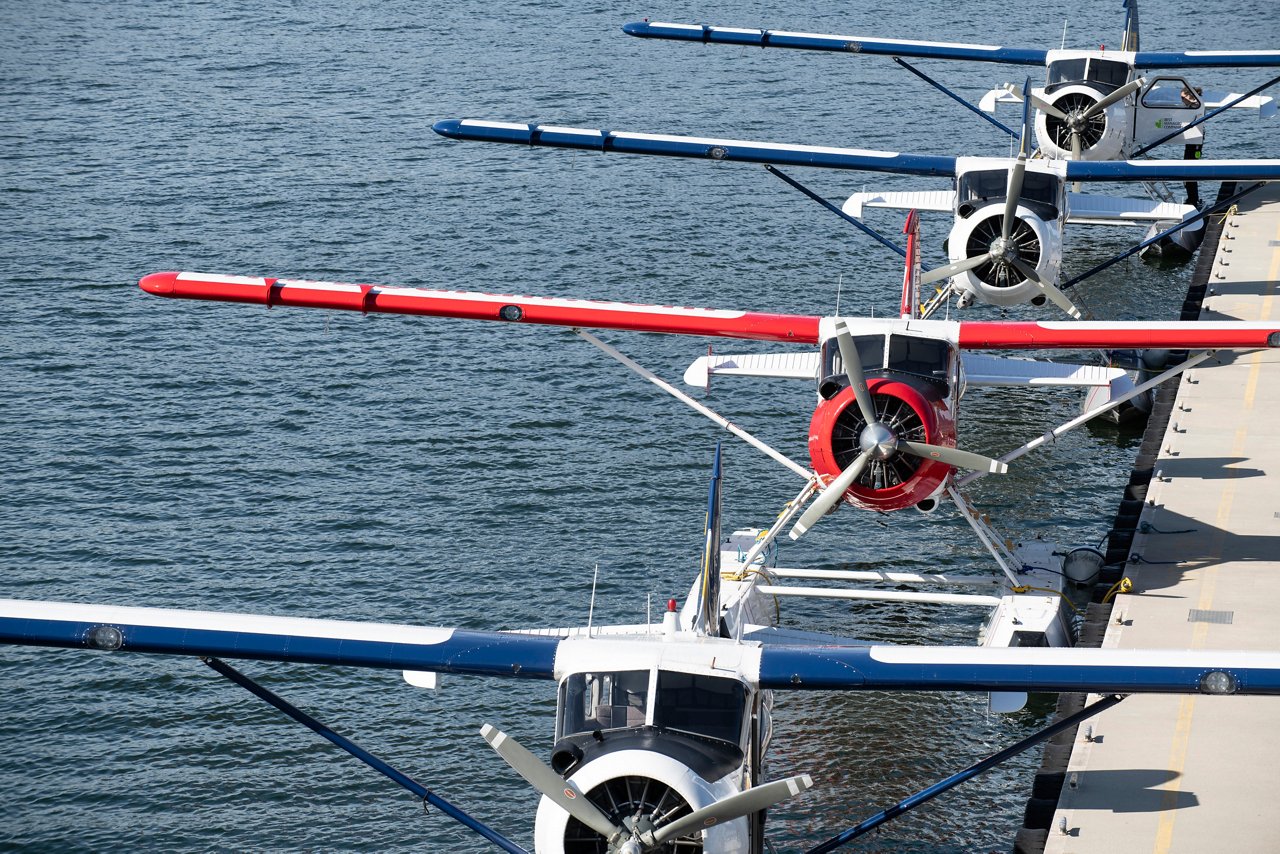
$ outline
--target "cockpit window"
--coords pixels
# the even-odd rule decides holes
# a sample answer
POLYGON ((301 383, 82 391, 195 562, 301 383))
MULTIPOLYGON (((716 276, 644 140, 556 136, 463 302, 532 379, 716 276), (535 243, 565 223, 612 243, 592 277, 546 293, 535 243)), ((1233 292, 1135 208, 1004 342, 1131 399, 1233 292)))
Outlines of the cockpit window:
POLYGON ((569 675, 562 683, 560 690, 560 729, 557 738, 583 732, 641 726, 645 724, 650 673, 646 670, 600 673, 582 673, 569 675))
POLYGON ((734 679, 666 671, 660 671, 658 675, 658 687, 654 718, 655 726, 718 739, 736 745, 740 742, 746 703, 746 689, 742 683, 734 679))
POLYGON ((1061 60, 1051 63, 1048 68, 1048 85, 1052 86, 1061 84, 1083 82, 1086 78, 1087 59, 1083 58, 1061 60))
POLYGON ((1185 109, 1200 109, 1201 103, 1198 92, 1181 78, 1158 78, 1143 92, 1142 103, 1143 107, 1185 109))
POLYGON ((1093 84, 1106 95, 1127 83, 1129 75, 1129 67, 1125 62, 1095 58, 1062 59, 1050 64, 1048 70, 1047 93, 1067 84, 1087 82, 1093 84))
POLYGON ((950 368, 951 348, 947 342, 943 340, 896 334, 890 336, 889 361, 889 369, 920 375, 945 382, 949 379, 950 368))
MULTIPOLYGON (((884 363, 885 335, 872 335, 868 336, 853 336, 864 370, 869 371, 881 370, 884 363)), ((822 344, 822 360, 823 364, 822 377, 823 383, 829 379, 842 380, 846 375, 836 339, 829 339, 822 344)))
MULTIPOLYGON (((1009 177, 1008 169, 967 172, 961 177, 958 190, 960 202, 983 202, 993 199, 1007 198, 1009 177)), ((1028 170, 1024 174, 1023 184, 1020 199, 1030 202, 1045 204, 1056 208, 1058 200, 1059 179, 1053 174, 1028 170)))

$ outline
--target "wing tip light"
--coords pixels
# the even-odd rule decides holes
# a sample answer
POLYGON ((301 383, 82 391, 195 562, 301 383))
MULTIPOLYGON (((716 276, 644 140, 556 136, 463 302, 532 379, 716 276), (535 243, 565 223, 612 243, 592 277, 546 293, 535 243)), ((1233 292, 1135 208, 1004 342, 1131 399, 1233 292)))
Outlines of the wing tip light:
POLYGON ((161 296, 171 296, 174 291, 175 283, 179 273, 175 272, 159 272, 146 275, 139 280, 139 287, 144 291, 151 294, 161 296))

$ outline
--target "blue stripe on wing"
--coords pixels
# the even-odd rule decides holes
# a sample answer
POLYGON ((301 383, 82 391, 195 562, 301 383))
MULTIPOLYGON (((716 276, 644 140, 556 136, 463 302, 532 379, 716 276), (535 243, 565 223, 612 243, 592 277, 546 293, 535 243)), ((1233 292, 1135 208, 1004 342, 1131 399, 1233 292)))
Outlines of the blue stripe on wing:
POLYGON ((868 38, 857 36, 820 34, 641 21, 625 24, 622 31, 635 37, 776 48, 991 62, 1032 65, 1045 65, 1047 51, 1039 49, 1008 48, 988 45, 868 38))
POLYGON ((954 177, 956 158, 818 146, 610 131, 545 125, 517 124, 468 119, 439 121, 433 127, 436 133, 453 139, 636 154, 679 157, 906 174, 954 177))
POLYGON ((1280 159, 1266 160, 1225 160, 1099 161, 1065 161, 1066 181, 1237 181, 1280 180, 1280 159))
POLYGON ((1234 680, 1232 692, 1246 694, 1280 694, 1280 656, 1274 654, 1172 650, 1150 651, 1028 648, 1006 649, 938 647, 803 648, 776 646, 761 649, 760 688, 803 690, 850 690, 1079 691, 1097 693, 1198 693, 1206 673, 1225 672, 1234 680))
POLYGON ((1212 68, 1280 67, 1280 51, 1228 51, 1215 51, 1155 52, 1141 51, 1136 53, 1134 63, 1137 69, 1212 68))
MULTIPOLYGON (((366 636, 380 624, 271 618, 276 624, 295 624, 302 633, 196 628, 165 618, 181 612, 128 608, 140 617, 134 622, 110 619, 123 609, 102 609, 104 619, 48 619, 0 614, 0 643, 79 649, 118 649, 122 651, 308 663, 527 678, 551 679, 558 638, 487 632, 442 629, 433 640, 391 639, 396 633, 413 627, 389 626, 388 639, 371 639, 366 636), (343 633, 344 624, 355 631, 343 633)), ((258 619, 251 615, 218 614, 233 624, 237 617, 249 621, 258 619)))

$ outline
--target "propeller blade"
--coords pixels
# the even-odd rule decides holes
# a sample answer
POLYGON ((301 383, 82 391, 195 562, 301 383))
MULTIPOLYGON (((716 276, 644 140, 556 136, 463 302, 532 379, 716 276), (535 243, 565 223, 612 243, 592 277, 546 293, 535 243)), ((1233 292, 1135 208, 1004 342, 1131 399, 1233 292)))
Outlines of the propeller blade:
MULTIPOLYGON (((1035 95, 1031 95, 1031 104, 1038 110, 1061 120, 1067 120, 1067 115, 1051 103, 1035 95)), ((1023 99, 1023 93, 1018 90, 1013 84, 1007 84, 1005 89, 1019 99, 1023 99)))
MULTIPOLYGON (((1079 160, 1082 153, 1082 139, 1079 130, 1072 130, 1071 135, 1071 142, 1072 160, 1079 160)), ((1079 182, 1076 183, 1078 187, 1079 182)))
POLYGON ((1029 153, 1029 143, 1031 136, 1031 85, 1029 76, 1024 83, 1022 98, 1024 106, 1019 149, 1019 157, 1026 157, 1029 153))
POLYGON ((564 779, 512 737, 486 723, 480 733, 499 755, 536 790, 547 797, 585 825, 610 840, 626 834, 625 830, 614 825, 603 812, 584 796, 575 784, 564 779))
POLYGON ((936 460, 952 466, 990 473, 1000 474, 1007 473, 1009 467, 1006 463, 978 454, 948 447, 912 441, 899 441, 899 449, 920 458, 936 460))
POLYGON ((1010 239, 1016 219, 1016 212, 1024 179, 1027 159, 1025 153, 1020 153, 1010 173, 1005 211, 1002 226, 1002 237, 1006 242, 1010 239))
POLYGON ((984 254, 961 260, 942 267, 936 268, 921 275, 919 282, 922 285, 949 278, 960 273, 973 269, 992 260, 992 256, 989 252, 984 254))
POLYGON ((816 497, 789 533, 791 540, 797 540, 839 501, 855 479, 861 474, 869 460, 869 455, 863 452, 851 464, 816 497))
POLYGON ((1033 266, 1016 257, 1010 260, 1014 267, 1026 278, 1038 286, 1049 300, 1058 306, 1075 319, 1079 319, 1081 315, 1080 311, 1066 295, 1054 285, 1041 277, 1033 266))
POLYGON ((864 370, 856 345, 844 322, 839 322, 836 327, 837 343, 846 373, 855 395, 860 412, 868 425, 877 421, 873 404, 867 387, 864 370))
POLYGON ((1082 118, 1088 119, 1101 112, 1112 104, 1122 100, 1145 85, 1145 78, 1138 78, 1117 89, 1097 102, 1083 113, 1082 118))
POLYGON ((656 830, 652 842, 645 841, 648 847, 653 848, 692 832, 757 812, 811 788, 814 783, 807 773, 755 787, 715 802, 656 830))

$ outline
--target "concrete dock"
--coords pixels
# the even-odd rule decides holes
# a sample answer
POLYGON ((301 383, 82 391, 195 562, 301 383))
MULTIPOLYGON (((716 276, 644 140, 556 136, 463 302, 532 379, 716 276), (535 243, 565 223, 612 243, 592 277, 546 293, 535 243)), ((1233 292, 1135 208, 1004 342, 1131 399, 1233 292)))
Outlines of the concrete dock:
MULTIPOLYGON (((1116 597, 1102 646, 1121 648, 1280 650, 1280 356, 1276 350, 1218 357, 1182 376, 1124 574, 1133 582, 1133 593, 1116 597)), ((1133 696, 1080 728, 1072 747, 1065 780, 1044 848, 1048 854, 1096 852, 1280 852, 1280 815, 1272 804, 1280 763, 1280 698, 1133 696)), ((1209 275, 1201 319, 1271 320, 1276 318, 1276 293, 1280 272, 1280 185, 1273 184, 1245 198, 1227 217, 1209 275)))

